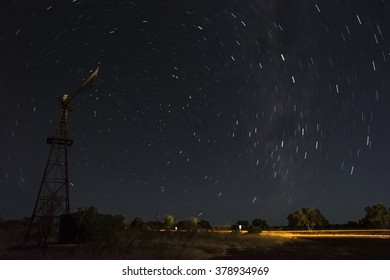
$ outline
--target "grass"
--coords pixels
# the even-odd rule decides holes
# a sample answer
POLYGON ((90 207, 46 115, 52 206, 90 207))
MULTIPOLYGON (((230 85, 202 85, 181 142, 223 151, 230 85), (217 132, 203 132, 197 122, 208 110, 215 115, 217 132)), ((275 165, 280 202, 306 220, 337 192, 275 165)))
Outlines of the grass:
POLYGON ((0 259, 210 259, 223 257, 231 250, 239 250, 251 247, 270 247, 291 241, 285 238, 254 235, 245 235, 234 233, 204 232, 159 232, 129 231, 119 242, 118 240, 108 243, 96 242, 88 244, 54 245, 50 245, 44 250, 41 248, 33 246, 18 246, 23 242, 24 235, 20 233, 20 228, 4 231, 0 231, 0 259))
POLYGON ((285 231, 265 232, 261 234, 245 234, 225 232, 157 232, 129 231, 121 238, 108 243, 98 242, 86 244, 50 245, 45 250, 35 246, 18 246, 23 240, 25 231, 16 225, 6 228, 0 228, 0 259, 105 259, 226 259, 390 259, 390 254, 387 249, 390 245, 390 238, 379 238, 383 236, 390 237, 389 232, 381 231, 310 231, 285 231), (372 235, 371 238, 367 238, 359 235, 372 235))

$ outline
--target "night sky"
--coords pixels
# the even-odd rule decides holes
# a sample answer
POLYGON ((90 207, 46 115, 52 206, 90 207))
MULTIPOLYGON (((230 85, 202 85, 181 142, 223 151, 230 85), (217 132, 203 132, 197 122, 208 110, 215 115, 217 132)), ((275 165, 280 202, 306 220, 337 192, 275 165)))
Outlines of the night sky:
POLYGON ((100 71, 94 87, 89 92, 72 100, 75 111, 69 114, 68 135, 75 141, 69 152, 71 191, 70 198, 71 208, 94 206, 102 213, 123 214, 130 221, 137 216, 146 220, 161 219, 168 213, 180 220, 192 217, 209 220, 212 225, 232 224, 241 219, 263 218, 271 225, 287 224, 287 214, 303 207, 318 208, 331 223, 342 223, 363 218, 365 206, 380 203, 390 206, 390 66, 390 3, 383 0, 307 1, 302 0, 210 1, 137 0, 133 1, 5 1, 0 2, 0 217, 5 220, 31 216, 50 148, 45 137, 53 135, 57 125, 60 107, 57 97, 78 88, 89 72, 100 65, 100 71))

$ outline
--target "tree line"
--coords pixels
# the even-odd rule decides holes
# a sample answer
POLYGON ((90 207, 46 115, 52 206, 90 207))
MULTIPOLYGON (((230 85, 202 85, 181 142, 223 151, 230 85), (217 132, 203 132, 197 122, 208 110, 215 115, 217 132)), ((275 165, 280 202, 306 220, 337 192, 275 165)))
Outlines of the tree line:
MULTIPOLYGON (((208 231, 213 229, 213 227, 208 220, 193 218, 177 221, 173 215, 166 215, 162 221, 157 220, 149 221, 145 221, 139 217, 134 218, 130 223, 126 224, 124 215, 106 215, 98 213, 97 209, 93 207, 87 208, 80 208, 69 217, 62 218, 62 233, 69 238, 69 236, 82 242, 90 240, 94 238, 112 239, 125 230, 138 231, 208 231)), ((385 229, 390 227, 390 209, 382 204, 377 204, 364 208, 365 216, 361 219, 357 221, 350 221, 342 225, 338 225, 330 224, 329 222, 319 209, 307 208, 302 208, 290 213, 287 217, 288 225, 284 229, 296 230, 331 229, 339 228, 360 229, 378 228, 385 229)), ((216 227, 215 229, 222 229, 236 231, 245 231, 249 233, 259 233, 263 230, 273 228, 268 225, 267 221, 260 218, 256 218, 250 222, 247 220, 239 220, 234 224, 229 227, 216 227)))
POLYGON ((345 224, 341 225, 330 224, 323 214, 318 209, 306 208, 301 208, 290 214, 287 217, 289 229, 304 229, 311 230, 316 227, 316 228, 331 229, 337 228, 356 229, 388 229, 390 226, 390 208, 384 205, 379 203, 374 205, 368 206, 364 208, 365 212, 365 216, 361 219, 357 221, 349 221, 345 224))
MULTIPOLYGON (((196 232, 200 231, 221 230, 226 230, 237 232, 259 233, 263 230, 272 229, 301 230, 326 229, 390 229, 390 208, 380 203, 363 208, 366 214, 362 218, 356 221, 349 221, 344 224, 331 224, 319 209, 307 208, 298 209, 287 216, 288 226, 269 226, 266 220, 259 218, 251 220, 239 220, 235 223, 229 226, 212 226, 209 221, 204 219, 190 218, 186 220, 176 220, 174 216, 170 215, 166 215, 162 221, 156 219, 151 221, 145 221, 139 217, 134 218, 131 222, 126 222, 124 215, 112 215, 102 214, 94 207, 79 208, 77 211, 69 215, 62 216, 60 220, 60 239, 64 242, 82 242, 99 241, 103 240, 108 241, 122 239, 129 232, 176 231, 196 232)), ((27 218, 19 221, 9 220, 0 220, 0 229, 5 230, 20 227, 24 227, 28 220, 27 218)))
MULTIPOLYGON (((345 224, 331 224, 319 209, 307 208, 302 208, 290 213, 287 217, 288 225, 284 229, 307 229, 305 230, 322 229, 347 228, 354 229, 385 229, 390 228, 390 208, 379 203, 374 205, 368 206, 364 208, 365 212, 365 216, 361 219, 356 221, 349 221, 345 224)), ((160 229, 173 230, 171 229, 182 230, 209 230, 213 228, 207 220, 202 220, 198 221, 195 217, 194 219, 176 222, 174 216, 168 215, 164 218, 164 222, 154 221, 144 223, 141 218, 135 218, 129 227, 133 228, 147 230, 160 229)), ((250 233, 258 233, 262 230, 271 228, 266 221, 260 218, 256 218, 251 223, 247 220, 239 220, 229 228, 234 231, 237 230, 244 230, 250 233)))

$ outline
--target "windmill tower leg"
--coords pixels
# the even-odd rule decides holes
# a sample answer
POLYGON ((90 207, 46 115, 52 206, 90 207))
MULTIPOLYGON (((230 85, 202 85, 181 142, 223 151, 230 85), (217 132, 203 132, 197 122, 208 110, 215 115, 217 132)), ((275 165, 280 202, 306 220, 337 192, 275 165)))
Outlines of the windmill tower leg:
POLYGON ((59 220, 61 215, 70 213, 69 194, 68 160, 67 155, 68 146, 71 146, 73 142, 71 139, 55 137, 47 137, 47 143, 51 145, 50 151, 43 176, 28 230, 26 240, 36 239, 36 240, 39 245, 43 245, 50 241, 57 241, 59 220))

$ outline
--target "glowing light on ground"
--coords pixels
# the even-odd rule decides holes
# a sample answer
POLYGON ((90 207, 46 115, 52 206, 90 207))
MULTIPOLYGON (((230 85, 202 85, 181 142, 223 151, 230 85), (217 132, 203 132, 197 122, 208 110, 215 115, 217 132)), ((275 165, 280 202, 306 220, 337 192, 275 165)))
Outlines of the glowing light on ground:
POLYGON ((260 235, 267 236, 275 236, 289 238, 348 238, 375 238, 390 239, 390 230, 310 230, 312 231, 304 230, 296 230, 294 231, 263 231, 260 235))

